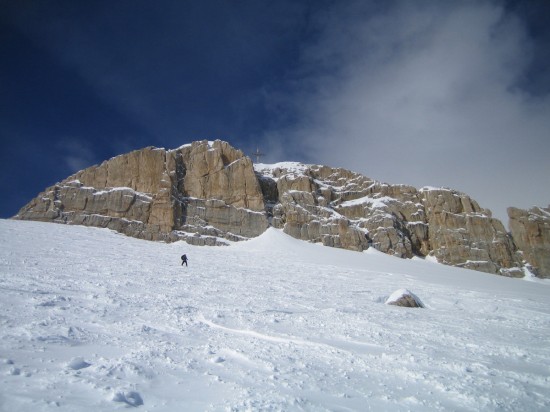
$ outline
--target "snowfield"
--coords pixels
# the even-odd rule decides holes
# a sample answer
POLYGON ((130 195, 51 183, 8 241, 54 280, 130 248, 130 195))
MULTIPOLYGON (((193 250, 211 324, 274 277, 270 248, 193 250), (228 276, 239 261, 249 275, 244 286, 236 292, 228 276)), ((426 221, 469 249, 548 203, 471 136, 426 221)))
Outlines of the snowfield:
POLYGON ((296 240, 273 228, 256 239, 223 247, 194 247, 182 242, 167 244, 134 239, 103 229, 0 219, 0 411, 113 411, 134 407, 144 411, 542 411, 550 411, 550 283, 512 279, 442 265, 420 259, 402 260, 371 250, 361 253, 329 248, 296 240), (404 308, 383 304, 398 289, 407 289, 423 300, 424 309, 404 308), (189 267, 179 265, 183 252, 189 257, 189 267))

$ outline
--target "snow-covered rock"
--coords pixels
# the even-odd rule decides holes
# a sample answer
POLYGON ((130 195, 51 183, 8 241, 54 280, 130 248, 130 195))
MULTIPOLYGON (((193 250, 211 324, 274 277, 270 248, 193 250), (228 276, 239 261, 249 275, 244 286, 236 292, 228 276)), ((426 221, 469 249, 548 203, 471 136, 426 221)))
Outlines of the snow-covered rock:
POLYGON ((385 304, 390 305, 405 307, 416 308, 424 308, 424 305, 420 299, 413 293, 406 289, 398 289, 389 296, 385 303, 385 304))
POLYGON ((90 366, 91 366, 91 364, 87 362, 81 357, 76 357, 71 360, 67 365, 67 367, 73 370, 78 370, 86 368, 90 366))

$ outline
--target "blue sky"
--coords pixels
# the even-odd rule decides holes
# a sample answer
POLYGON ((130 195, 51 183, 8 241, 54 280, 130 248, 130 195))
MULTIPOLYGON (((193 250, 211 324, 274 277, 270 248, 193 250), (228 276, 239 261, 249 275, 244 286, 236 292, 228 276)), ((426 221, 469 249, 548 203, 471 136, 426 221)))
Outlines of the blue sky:
POLYGON ((0 134, 2 138, 0 181, 5 196, 0 208, 0 217, 9 217, 43 189, 82 169, 124 152, 148 146, 174 148, 194 140, 221 138, 250 154, 258 147, 267 154, 265 162, 293 160, 348 168, 385 182, 451 187, 468 193, 503 220, 506 206, 547 206, 550 202, 550 71, 548 65, 550 58, 549 1, 252 1, 0 1, 0 134))

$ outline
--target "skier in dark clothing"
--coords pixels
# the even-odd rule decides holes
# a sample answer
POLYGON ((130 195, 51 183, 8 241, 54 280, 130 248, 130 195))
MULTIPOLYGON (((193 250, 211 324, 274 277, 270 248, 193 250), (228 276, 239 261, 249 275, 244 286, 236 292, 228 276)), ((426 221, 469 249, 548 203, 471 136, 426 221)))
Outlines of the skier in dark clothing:
POLYGON ((182 261, 181 265, 183 266, 184 262, 186 266, 188 266, 187 261, 188 263, 187 256, 185 254, 181 256, 182 261))

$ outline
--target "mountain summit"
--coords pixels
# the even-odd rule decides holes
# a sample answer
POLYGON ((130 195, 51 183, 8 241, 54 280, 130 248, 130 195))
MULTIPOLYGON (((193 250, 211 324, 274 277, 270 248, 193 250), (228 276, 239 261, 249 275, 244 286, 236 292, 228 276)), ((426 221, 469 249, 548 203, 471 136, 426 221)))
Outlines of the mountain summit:
POLYGON ((550 277, 550 209, 537 208, 527 211, 509 208, 512 233, 508 235, 502 223, 465 194, 450 189, 425 187, 419 190, 410 186, 385 184, 345 169, 289 162, 274 164, 253 164, 252 160, 226 142, 205 140, 193 142, 171 150, 150 147, 124 154, 78 172, 41 193, 18 212, 14 219, 47 221, 109 228, 137 238, 168 241, 184 240, 193 245, 221 245, 258 236, 271 225, 296 238, 335 247, 359 251, 372 247, 385 253, 404 258, 416 256, 433 258, 442 263, 505 276, 523 277, 525 266, 539 277, 550 277))

